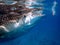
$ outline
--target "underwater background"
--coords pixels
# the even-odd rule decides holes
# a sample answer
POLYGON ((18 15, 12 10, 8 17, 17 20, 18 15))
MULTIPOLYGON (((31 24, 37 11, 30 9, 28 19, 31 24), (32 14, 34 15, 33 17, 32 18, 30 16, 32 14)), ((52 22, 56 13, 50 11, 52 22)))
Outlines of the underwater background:
MULTIPOLYGON (((45 17, 44 15, 41 19, 37 19, 39 20, 35 22, 33 27, 32 27, 28 29, 26 29, 30 31, 26 32, 26 35, 24 32, 24 35, 18 37, 12 40, 4 42, 0 42, 0 45, 60 45, 60 16, 59 12, 60 14, 59 10, 60 12, 59 7, 60 9, 59 4, 60 1, 58 0, 46 0, 42 2, 44 4, 43 8, 44 7, 43 13, 44 11, 45 17), (53 7, 54 6, 54 2, 57 2, 57 4, 54 11, 55 11, 55 14, 53 14, 52 6, 53 7)), ((37 3, 40 3, 40 0, 36 0, 37 3)), ((18 29, 20 29, 19 27, 18 29)), ((35 5, 35 7, 36 7, 36 6, 35 5)), ((36 19, 36 18, 35 17, 35 19, 36 19)), ((25 29, 24 28, 24 30, 25 30, 25 29)))

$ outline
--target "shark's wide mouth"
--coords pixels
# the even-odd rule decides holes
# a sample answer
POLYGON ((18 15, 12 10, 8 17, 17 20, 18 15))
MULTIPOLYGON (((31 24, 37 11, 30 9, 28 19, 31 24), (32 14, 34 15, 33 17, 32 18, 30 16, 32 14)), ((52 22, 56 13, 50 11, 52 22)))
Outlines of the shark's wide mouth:
MULTIPOLYGON (((36 22, 36 20, 38 20, 40 18, 45 15, 43 13, 42 7, 39 8, 31 7, 31 4, 27 5, 27 3, 24 4, 21 4, 21 7, 20 4, 17 4, 17 1, 14 1, 12 4, 7 5, 8 3, 5 2, 6 4, 1 3, 0 6, 5 6, 6 5, 7 7, 5 7, 5 8, 1 9, 0 10, 2 10, 5 9, 5 12, 8 12, 7 14, 2 14, 0 15, 0 18, 2 18, 1 20, 2 22, 1 22, 2 24, 0 25, 0 39, 4 39, 5 40, 5 39, 10 39, 15 37, 21 34, 22 35, 24 32, 26 32, 28 28, 32 27, 33 23, 36 22), (9 7, 11 8, 10 6, 13 6, 13 8, 11 10, 7 9, 7 7, 9 8, 9 7), (18 8, 15 8, 15 6, 17 7, 17 5, 18 5, 18 8), (25 5, 25 7, 22 7, 23 6, 25 5), (3 16, 1 17, 1 15, 3 16), (4 19, 3 21, 2 19, 4 19), (9 11, 11 11, 9 12, 9 11), (19 7, 20 6, 20 7, 19 7), (6 9, 5 8, 6 8, 6 9), (22 13, 22 14, 21 14, 22 13), (2 17, 3 17, 3 18, 2 17)), ((1 11, 0 11, 1 12, 1 11)), ((3 12, 4 13, 4 12, 3 12)))

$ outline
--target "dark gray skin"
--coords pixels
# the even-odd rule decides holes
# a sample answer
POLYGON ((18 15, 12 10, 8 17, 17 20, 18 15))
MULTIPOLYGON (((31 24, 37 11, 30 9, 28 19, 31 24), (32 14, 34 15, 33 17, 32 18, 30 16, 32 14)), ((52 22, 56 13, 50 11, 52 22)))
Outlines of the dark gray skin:
POLYGON ((7 4, 3 5, 0 4, 0 25, 3 25, 7 23, 12 20, 16 20, 21 18, 27 15, 23 15, 26 14, 29 12, 39 10, 43 10, 39 8, 35 8, 31 9, 25 7, 24 5, 20 6, 15 4, 13 5, 5 5, 7 4), (13 14, 10 13, 13 12, 13 14), (16 9, 13 9, 14 8, 16 9))
POLYGON ((14 5, 12 6, 14 7, 16 8, 16 10, 12 10, 11 11, 12 5, 0 5, 0 25, 2 25, 9 22, 11 20, 16 20, 23 17, 25 13, 27 13, 31 11, 31 9, 25 8, 21 6, 19 7, 20 6, 16 7, 14 5), (13 12, 13 14, 10 13, 13 12))

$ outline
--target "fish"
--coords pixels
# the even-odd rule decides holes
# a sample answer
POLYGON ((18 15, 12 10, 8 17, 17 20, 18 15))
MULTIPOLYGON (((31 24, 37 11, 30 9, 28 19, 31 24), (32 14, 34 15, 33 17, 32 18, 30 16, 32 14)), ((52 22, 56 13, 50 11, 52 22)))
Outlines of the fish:
POLYGON ((16 3, 13 3, 9 5, 4 3, 5 2, 0 2, 0 28, 2 28, 6 31, 9 32, 7 28, 6 29, 5 25, 11 23, 9 22, 13 22, 18 23, 19 19, 22 19, 27 16, 26 14, 30 12, 38 10, 42 10, 42 8, 31 8, 31 9, 26 7, 26 5, 22 4, 23 5, 17 4, 19 3, 15 1, 16 3))

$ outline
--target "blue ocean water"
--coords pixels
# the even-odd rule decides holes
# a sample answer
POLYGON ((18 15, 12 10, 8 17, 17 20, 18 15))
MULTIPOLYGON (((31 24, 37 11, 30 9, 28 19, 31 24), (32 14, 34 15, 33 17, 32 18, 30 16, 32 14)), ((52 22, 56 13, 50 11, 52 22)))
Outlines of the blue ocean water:
MULTIPOLYGON (((59 29, 60 25, 59 22, 60 24, 60 20, 59 16, 60 18, 59 11, 59 0, 48 0, 47 0, 43 2, 45 10, 44 8, 44 12, 45 16, 40 19, 34 23, 36 24, 31 28, 27 29, 29 30, 28 33, 25 34, 25 35, 18 37, 15 39, 11 40, 7 42, 1 42, 0 45, 60 45, 60 27, 59 29), (55 9, 56 12, 54 16, 53 17, 51 9, 53 5, 53 3, 55 1, 58 3, 55 9)), ((38 3, 41 3, 39 1, 41 0, 37 0, 38 3)))

